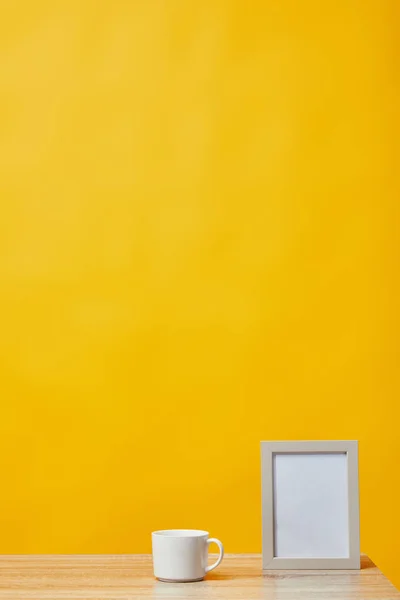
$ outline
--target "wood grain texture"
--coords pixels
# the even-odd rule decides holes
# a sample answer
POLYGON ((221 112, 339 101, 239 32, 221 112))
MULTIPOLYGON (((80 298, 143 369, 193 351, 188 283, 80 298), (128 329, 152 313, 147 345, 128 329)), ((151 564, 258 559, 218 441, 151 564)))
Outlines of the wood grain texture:
POLYGON ((179 599, 194 600, 207 599, 310 600, 318 599, 329 600, 391 600, 400 599, 400 594, 366 556, 362 557, 362 569, 358 571, 276 571, 263 575, 261 555, 227 555, 220 567, 203 582, 188 584, 167 584, 156 581, 153 577, 151 556, 145 555, 60 555, 44 556, 0 556, 0 599, 44 600, 77 599, 81 600, 120 599, 132 600, 147 599, 172 600, 179 599))

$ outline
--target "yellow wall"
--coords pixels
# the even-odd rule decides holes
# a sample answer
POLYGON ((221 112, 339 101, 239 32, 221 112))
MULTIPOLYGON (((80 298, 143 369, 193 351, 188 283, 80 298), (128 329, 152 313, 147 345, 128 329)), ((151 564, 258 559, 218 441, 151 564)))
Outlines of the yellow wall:
POLYGON ((355 438, 360 440, 362 548, 400 585, 397 551, 400 539, 399 318, 398 180, 395 158, 398 80, 394 0, 277 1, 207 0, 102 0, 6 0, 0 6, 0 279, 1 287, 0 552, 149 552, 151 529, 174 526, 206 528, 226 542, 227 551, 260 551, 259 441, 263 439, 308 439, 355 438))

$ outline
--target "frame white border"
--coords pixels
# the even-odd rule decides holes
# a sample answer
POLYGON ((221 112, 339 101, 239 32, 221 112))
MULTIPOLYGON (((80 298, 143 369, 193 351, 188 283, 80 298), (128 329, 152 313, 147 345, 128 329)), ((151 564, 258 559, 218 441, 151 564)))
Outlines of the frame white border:
POLYGON ((358 470, 358 441, 291 441, 271 442, 265 441, 261 443, 262 487, 262 534, 263 556, 263 570, 288 569, 360 569, 359 501, 358 470), (348 481, 348 512, 349 534, 349 557, 341 558, 290 558, 274 556, 274 485, 273 455, 286 453, 308 453, 312 454, 321 453, 345 453, 347 457, 348 481))

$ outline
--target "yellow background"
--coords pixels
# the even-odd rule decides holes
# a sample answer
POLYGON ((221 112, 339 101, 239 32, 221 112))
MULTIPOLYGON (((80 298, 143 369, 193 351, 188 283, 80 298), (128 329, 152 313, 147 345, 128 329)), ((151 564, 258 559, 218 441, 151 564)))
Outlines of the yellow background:
POLYGON ((398 167, 395 151, 398 120, 398 0, 275 1, 209 0, 2 1, 0 6, 0 279, 1 288, 0 553, 149 552, 151 530, 163 527, 205 527, 225 542, 227 551, 260 551, 260 439, 360 439, 362 549, 399 585, 398 551, 400 538, 399 325, 398 167))

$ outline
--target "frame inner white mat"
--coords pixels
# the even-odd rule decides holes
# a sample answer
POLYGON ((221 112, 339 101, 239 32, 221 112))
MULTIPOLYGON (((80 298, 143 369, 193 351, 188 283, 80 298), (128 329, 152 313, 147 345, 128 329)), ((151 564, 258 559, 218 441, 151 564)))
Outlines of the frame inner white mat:
POLYGON ((349 556, 348 488, 347 453, 276 453, 273 457, 274 509, 274 553, 275 557, 298 558, 345 558, 349 556))

